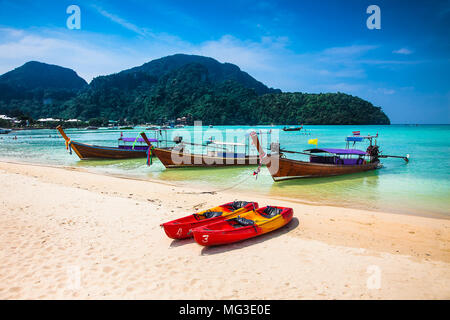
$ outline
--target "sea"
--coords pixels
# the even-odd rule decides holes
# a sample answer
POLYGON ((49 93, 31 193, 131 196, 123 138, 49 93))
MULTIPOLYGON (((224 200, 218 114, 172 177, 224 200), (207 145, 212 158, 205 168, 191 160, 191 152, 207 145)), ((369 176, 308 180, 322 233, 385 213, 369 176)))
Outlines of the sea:
MULTIPOLYGON (((213 168, 179 168, 167 169, 155 158, 149 167, 146 159, 114 160, 80 160, 77 155, 66 150, 64 141, 57 131, 49 129, 15 131, 6 135, 0 135, 0 160, 58 166, 80 167, 93 172, 143 179, 160 180, 183 186, 195 186, 204 191, 234 190, 276 198, 288 198, 309 204, 345 207, 440 218, 450 218, 450 125, 400 125, 372 126, 350 125, 343 126, 305 125, 301 131, 282 131, 283 126, 231 126, 197 127, 191 126, 180 129, 172 129, 160 134, 142 127, 127 130, 100 128, 96 130, 78 129, 65 129, 66 133, 72 140, 90 144, 116 147, 120 136, 137 138, 143 130, 150 136, 171 142, 175 136, 183 136, 183 141, 202 144, 211 139, 236 143, 237 146, 224 146, 231 151, 244 152, 247 147, 251 155, 256 153, 256 149, 249 143, 248 132, 255 131, 259 133, 263 146, 268 148, 271 142, 279 142, 282 149, 300 151, 317 146, 309 144, 310 140, 317 139, 318 148, 346 148, 345 138, 355 131, 360 131, 361 135, 378 135, 377 142, 383 154, 404 156, 409 155, 409 162, 394 158, 382 159, 382 168, 370 172, 324 178, 311 178, 274 182, 266 168, 261 166, 259 174, 255 175, 256 166, 213 168)), ((307 159, 302 154, 288 154, 288 158, 307 159)), ((365 150, 368 143, 362 142, 353 147, 365 150)), ((194 152, 203 151, 203 147, 192 146, 194 152)))

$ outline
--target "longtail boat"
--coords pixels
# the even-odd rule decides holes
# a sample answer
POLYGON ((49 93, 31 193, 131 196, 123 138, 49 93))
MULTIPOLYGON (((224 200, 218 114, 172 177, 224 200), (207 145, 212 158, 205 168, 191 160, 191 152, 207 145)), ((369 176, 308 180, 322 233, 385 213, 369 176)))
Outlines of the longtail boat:
POLYGON ((11 132, 13 130, 9 129, 0 128, 0 134, 7 134, 11 132))
POLYGON ((303 125, 299 127, 283 127, 283 131, 300 131, 303 127, 303 125))
POLYGON ((176 145, 170 148, 164 149, 156 147, 152 144, 151 140, 149 140, 144 132, 140 134, 151 150, 152 154, 156 156, 166 168, 197 167, 213 167, 258 165, 259 161, 259 157, 257 155, 249 156, 249 144, 227 142, 211 141, 204 145, 185 142, 183 142, 181 138, 175 141, 176 145), (185 147, 188 145, 194 145, 201 146, 206 148, 206 154, 199 154, 186 152, 185 147), (245 152, 240 153, 236 151, 236 147, 245 147, 245 152), (230 147, 234 150, 229 150, 230 147))
POLYGON ((376 142, 378 135, 374 136, 350 136, 346 138, 347 144, 346 149, 328 148, 320 148, 308 149, 303 152, 284 150, 279 148, 279 144, 272 144, 271 154, 266 154, 263 149, 255 133, 251 133, 252 140, 258 151, 261 159, 261 163, 266 165, 274 181, 313 177, 320 177, 335 176, 363 172, 377 169, 381 167, 380 158, 399 158, 409 161, 409 155, 405 157, 401 156, 382 155, 376 142), (371 142, 366 151, 350 148, 350 143, 363 142, 366 139, 371 142), (285 153, 297 154, 301 154, 309 156, 309 161, 303 161, 286 158, 285 153))
MULTIPOLYGON (((64 139, 66 144, 66 148, 71 152, 73 150, 81 160, 90 159, 121 159, 142 158, 146 158, 147 156, 148 145, 142 143, 145 141, 141 138, 137 139, 133 138, 125 138, 121 136, 118 140, 118 147, 100 146, 82 143, 81 142, 73 141, 68 137, 60 125, 56 127, 56 128, 64 139), (133 142, 133 144, 138 143, 138 145, 127 145, 126 142, 133 142)), ((158 142, 158 139, 150 139, 154 142, 158 142)))

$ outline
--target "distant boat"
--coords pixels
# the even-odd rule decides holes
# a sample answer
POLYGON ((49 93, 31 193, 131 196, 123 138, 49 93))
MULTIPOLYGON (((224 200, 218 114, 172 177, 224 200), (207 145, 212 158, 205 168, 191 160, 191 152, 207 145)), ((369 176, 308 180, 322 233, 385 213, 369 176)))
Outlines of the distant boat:
MULTIPOLYGON (((142 158, 146 158, 147 156, 148 145, 143 145, 144 140, 141 137, 140 139, 119 137, 118 142, 123 142, 124 144, 117 147, 100 146, 87 144, 73 141, 66 135, 61 126, 58 126, 57 129, 64 139, 66 143, 66 148, 70 150, 71 153, 72 149, 82 160, 95 158, 98 159, 121 159, 142 158), (125 145, 126 142, 139 142, 141 145, 125 145)), ((152 139, 150 140, 158 144, 160 142, 156 139, 152 139)))
POLYGON ((184 128, 185 126, 181 124, 177 124, 176 126, 175 124, 175 128, 184 128))
POLYGON ((126 127, 121 127, 118 129, 123 130, 130 130, 135 128, 131 126, 124 126, 126 127))
POLYGON ((99 128, 94 126, 93 126, 89 126, 85 129, 88 130, 96 130, 99 128))
POLYGON ((7 134, 11 132, 13 130, 9 129, 0 128, 0 134, 7 134))
POLYGON ((285 127, 284 126, 283 131, 300 131, 303 127, 303 125, 299 127, 285 127))
POLYGON ((145 129, 147 130, 159 130, 159 127, 157 126, 150 126, 145 129))

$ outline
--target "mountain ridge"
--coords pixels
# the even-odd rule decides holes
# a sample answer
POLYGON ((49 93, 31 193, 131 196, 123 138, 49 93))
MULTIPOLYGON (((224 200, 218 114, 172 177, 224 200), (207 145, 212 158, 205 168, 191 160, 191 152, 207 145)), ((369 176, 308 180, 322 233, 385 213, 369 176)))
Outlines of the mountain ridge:
POLYGON ((193 55, 177 54, 146 62, 142 65, 108 75, 95 77, 88 85, 85 81, 74 80, 79 76, 71 69, 35 62, 30 62, 5 74, 0 77, 0 113, 13 109, 18 109, 34 117, 75 118, 86 120, 96 118, 106 120, 127 120, 132 123, 155 122, 162 122, 184 116, 211 124, 384 124, 390 124, 389 119, 380 108, 363 99, 342 93, 311 94, 305 93, 284 93, 278 89, 270 88, 243 71, 238 66, 228 63, 221 63, 213 58, 193 55), (59 88, 52 77, 38 85, 34 84, 38 67, 43 67, 71 77, 75 85, 62 81, 59 88), (18 71, 31 70, 33 74, 27 78, 25 72, 18 71), (21 77, 25 78, 22 84, 17 82, 21 77))
POLYGON ((95 82, 98 78, 119 76, 125 74, 145 73, 147 76, 159 78, 169 73, 186 65, 193 64, 200 64, 204 66, 208 69, 209 78, 212 82, 217 83, 229 80, 233 80, 244 85, 244 86, 255 90, 259 95, 269 93, 278 93, 282 91, 279 89, 269 88, 261 82, 255 79, 245 72, 241 70, 238 66, 227 62, 221 63, 213 58, 196 55, 178 54, 172 55, 152 60, 141 65, 129 69, 123 70, 117 73, 94 78, 90 83, 95 82))
POLYGON ((36 61, 30 61, 14 69, 1 75, 0 76, 0 83, 7 84, 11 86, 21 87, 27 90, 31 90, 43 88, 46 89, 59 89, 78 90, 87 85, 87 82, 82 78, 78 76, 76 72, 72 69, 36 61))

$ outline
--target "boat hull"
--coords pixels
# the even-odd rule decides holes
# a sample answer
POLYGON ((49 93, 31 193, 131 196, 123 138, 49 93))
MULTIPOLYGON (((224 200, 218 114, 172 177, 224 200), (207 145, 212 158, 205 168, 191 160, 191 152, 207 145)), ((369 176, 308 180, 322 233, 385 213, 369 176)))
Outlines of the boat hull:
POLYGON ((143 158, 147 158, 147 150, 138 150, 126 149, 115 147, 109 147, 90 145, 77 142, 71 140, 70 145, 71 149, 83 160, 88 159, 122 159, 143 158))
POLYGON ((256 224, 234 229, 229 227, 229 220, 226 220, 211 224, 201 227, 192 229, 192 231, 195 241, 202 246, 211 246, 228 244, 245 240, 273 231, 282 227, 289 223, 293 217, 293 208, 283 208, 282 212, 273 218, 267 219, 261 223, 257 223, 258 219, 257 212, 265 208, 262 208, 255 211, 252 211, 240 216, 246 218, 255 220, 256 224))
POLYGON ((152 152, 163 164, 167 168, 194 167, 204 167, 241 166, 258 165, 259 161, 259 156, 247 156, 244 158, 231 158, 216 157, 204 155, 196 154, 186 154, 168 149, 154 148, 152 152))
POLYGON ((377 169, 380 165, 379 162, 370 163, 358 165, 345 165, 325 164, 308 162, 276 157, 270 157, 270 163, 268 166, 269 171, 275 181, 304 178, 336 176, 368 171, 377 169), (278 166, 273 163, 273 160, 278 161, 278 166))

